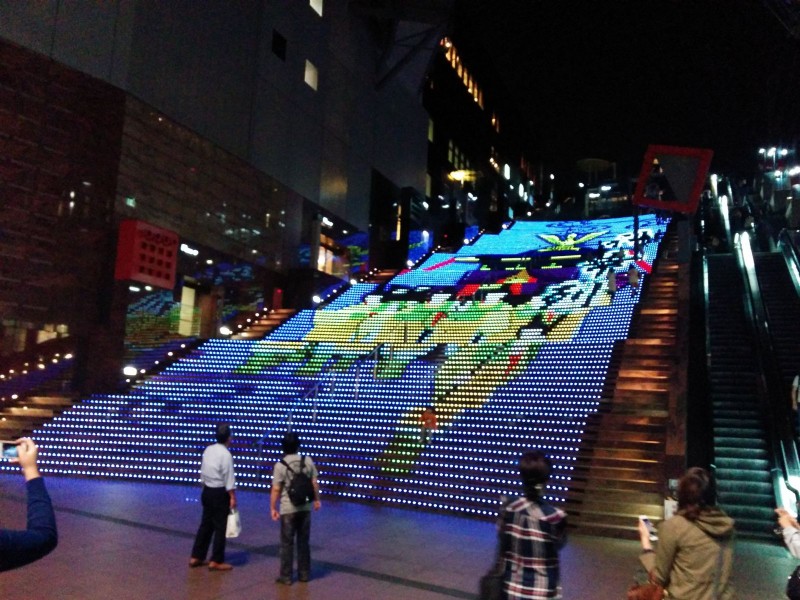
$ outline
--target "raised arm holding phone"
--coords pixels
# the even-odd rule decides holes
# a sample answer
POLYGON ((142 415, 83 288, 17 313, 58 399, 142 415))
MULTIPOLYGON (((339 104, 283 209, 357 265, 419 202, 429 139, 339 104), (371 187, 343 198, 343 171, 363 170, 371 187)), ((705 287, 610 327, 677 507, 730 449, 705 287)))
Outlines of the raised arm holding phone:
POLYGON ((4 454, 10 462, 19 463, 26 481, 27 493, 27 528, 23 530, 0 529, 0 572, 20 567, 35 561, 49 553, 56 547, 58 539, 55 517, 49 495, 37 466, 38 448, 31 438, 21 438, 15 441, 1 442, 5 451, 4 454), (12 446, 16 447, 16 457, 9 450, 12 446))

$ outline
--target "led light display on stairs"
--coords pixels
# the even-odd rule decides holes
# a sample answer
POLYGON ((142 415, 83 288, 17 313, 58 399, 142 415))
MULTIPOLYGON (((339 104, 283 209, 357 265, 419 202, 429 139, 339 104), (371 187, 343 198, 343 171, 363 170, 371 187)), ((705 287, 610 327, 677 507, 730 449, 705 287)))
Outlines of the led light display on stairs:
POLYGON ((647 241, 635 256, 632 218, 569 222, 516 222, 496 234, 483 234, 451 254, 435 253, 416 268, 404 271, 384 285, 358 284, 317 309, 299 312, 261 340, 213 339, 126 394, 91 397, 35 432, 44 472, 188 482, 197 482, 201 450, 212 440, 215 423, 222 420, 232 423, 234 457, 240 487, 268 488, 271 465, 280 455, 280 439, 289 426, 301 436, 303 452, 313 456, 320 469, 323 494, 484 516, 496 515, 498 496, 518 493, 517 459, 522 451, 537 446, 552 456, 556 473, 546 493, 555 503, 563 499, 578 466, 577 457, 587 418, 597 410, 614 342, 627 336, 629 324, 667 224, 653 215, 641 215, 639 236, 647 241), (426 405, 435 408, 438 427, 425 445, 421 441, 420 414, 426 405), (627 284, 627 271, 631 265, 641 274, 638 288, 627 284), (612 278, 617 292, 608 292, 612 278))

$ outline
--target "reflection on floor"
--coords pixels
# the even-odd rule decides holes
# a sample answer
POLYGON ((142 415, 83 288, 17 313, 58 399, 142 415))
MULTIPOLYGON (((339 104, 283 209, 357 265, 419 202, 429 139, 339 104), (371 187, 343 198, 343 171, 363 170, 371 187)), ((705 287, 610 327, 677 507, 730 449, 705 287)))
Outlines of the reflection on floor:
MULTIPOLYGON (((186 567, 200 513, 199 490, 195 487, 52 477, 46 480, 57 512, 60 546, 49 556, 30 566, 0 575, 0 598, 5 600, 188 599, 196 600, 276 598, 318 600, 444 600, 450 598, 474 598, 478 579, 491 563, 495 540, 493 524, 483 521, 323 499, 322 511, 314 514, 312 532, 312 581, 285 587, 274 584, 278 569, 278 524, 269 520, 266 493, 244 490, 239 495, 243 526, 242 536, 228 543, 227 557, 236 567, 230 574, 186 567)), ((573 535, 562 553, 562 576, 565 600, 622 599, 637 566, 637 544, 630 541, 573 535)), ((737 548, 735 577, 739 600, 781 599, 786 577, 797 563, 781 546, 739 541, 737 548)), ((5 474, 0 477, 0 521, 4 527, 25 527, 25 492, 21 476, 5 474)))

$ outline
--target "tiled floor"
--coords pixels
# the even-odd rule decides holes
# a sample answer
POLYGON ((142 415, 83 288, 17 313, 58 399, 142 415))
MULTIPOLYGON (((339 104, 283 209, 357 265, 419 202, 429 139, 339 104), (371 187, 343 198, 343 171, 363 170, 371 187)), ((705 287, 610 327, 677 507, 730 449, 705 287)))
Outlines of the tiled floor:
MULTIPOLYGON (((286 588, 273 583, 278 569, 278 524, 268 519, 266 494, 249 491, 238 492, 244 529, 241 537, 228 543, 228 559, 237 566, 232 572, 220 573, 187 568, 187 560, 200 513, 199 490, 191 487, 48 477, 47 482, 57 512, 60 540, 58 548, 49 556, 25 568, 0 574, 0 600, 50 600, 229 599, 246 600, 262 598, 305 600, 440 600, 475 597, 477 580, 491 562, 495 538, 492 523, 324 499, 322 511, 314 514, 312 530, 312 581, 286 588)), ((623 598, 637 564, 636 542, 572 535, 561 556, 565 600, 617 600, 623 598)), ((739 600, 780 600, 785 579, 796 563, 781 546, 740 541, 737 546, 736 579, 739 600)), ((0 480, 0 523, 6 527, 24 527, 24 487, 21 476, 1 475, 0 480)))

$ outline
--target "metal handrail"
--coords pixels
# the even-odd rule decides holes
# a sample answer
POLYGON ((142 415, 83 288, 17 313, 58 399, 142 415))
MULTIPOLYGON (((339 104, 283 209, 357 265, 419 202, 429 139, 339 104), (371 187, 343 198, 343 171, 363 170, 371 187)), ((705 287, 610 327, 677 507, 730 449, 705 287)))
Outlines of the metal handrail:
MULTIPOLYGON (((800 494, 790 483, 790 477, 800 477, 800 462, 791 432, 787 427, 789 420, 782 417, 786 410, 781 410, 781 404, 775 404, 771 399, 777 397, 779 403, 783 397, 781 380, 775 361, 770 359, 774 354, 767 316, 756 275, 748 233, 741 233, 736 236, 735 253, 745 288, 745 306, 753 332, 756 345, 754 356, 759 366, 758 391, 761 405, 764 412, 768 435, 773 457, 777 462, 783 485, 795 496, 794 507, 800 503, 800 494)), ((773 484, 776 488, 776 504, 782 504, 782 498, 773 471, 773 484)))

